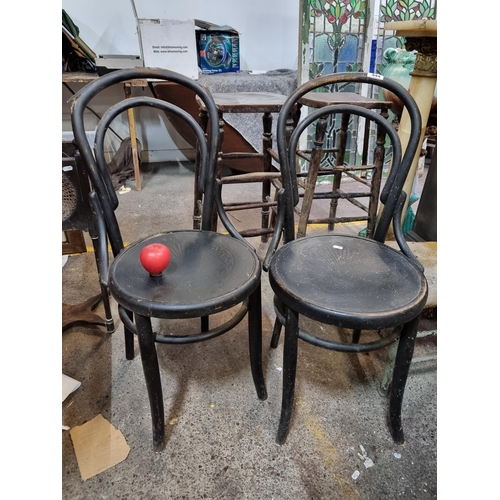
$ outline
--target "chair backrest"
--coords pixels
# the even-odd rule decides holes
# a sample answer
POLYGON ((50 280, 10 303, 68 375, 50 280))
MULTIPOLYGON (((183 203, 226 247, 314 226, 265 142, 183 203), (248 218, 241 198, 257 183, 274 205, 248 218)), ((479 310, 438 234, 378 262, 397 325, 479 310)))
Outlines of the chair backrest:
POLYGON ((380 196, 383 207, 378 219, 373 239, 383 242, 393 221, 400 220, 405 198, 403 187, 414 158, 419 150, 421 131, 421 116, 416 102, 406 89, 396 82, 380 75, 360 73, 338 73, 314 79, 298 87, 288 98, 279 115, 277 123, 277 142, 283 186, 285 190, 284 201, 286 207, 284 225, 284 242, 295 239, 294 226, 294 208, 299 200, 296 175, 297 147, 300 135, 312 123, 318 119, 333 114, 347 113, 364 117, 376 122, 378 126, 383 127, 390 139, 393 146, 392 161, 390 172, 380 196), (334 105, 321 108, 311 113, 298 124, 288 140, 287 118, 301 97, 307 93, 323 87, 327 90, 333 85, 338 83, 369 84, 389 90, 401 100, 409 114, 411 127, 408 143, 404 152, 402 152, 399 138, 389 122, 373 111, 354 105, 334 105))
POLYGON ((170 113, 182 120, 191 128, 198 142, 197 155, 200 171, 198 188, 203 194, 203 201, 201 229, 210 231, 215 203, 215 169, 219 136, 218 113, 213 99, 207 90, 191 79, 173 71, 153 68, 132 68, 109 73, 88 84, 73 98, 71 118, 75 141, 85 164, 101 208, 112 250, 115 257, 123 248, 123 242, 114 210, 118 207, 118 201, 105 160, 104 147, 104 137, 114 118, 129 109, 141 106, 153 107, 170 113), (208 112, 209 124, 206 135, 198 123, 188 112, 166 101, 149 97, 135 97, 127 98, 110 107, 102 117, 96 129, 94 148, 90 146, 84 126, 84 112, 91 100, 101 92, 111 86, 135 79, 153 79, 157 81, 168 81, 187 87, 202 99, 208 112))

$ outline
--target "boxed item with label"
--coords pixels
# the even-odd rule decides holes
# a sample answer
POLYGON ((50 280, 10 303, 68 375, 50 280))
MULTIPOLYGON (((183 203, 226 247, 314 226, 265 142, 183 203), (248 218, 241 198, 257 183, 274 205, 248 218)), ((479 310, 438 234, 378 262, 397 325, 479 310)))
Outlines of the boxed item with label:
POLYGON ((194 19, 175 20, 171 19, 138 19, 138 27, 141 52, 145 67, 162 68, 174 71, 196 80, 198 79, 198 69, 194 19))
POLYGON ((208 22, 195 19, 196 31, 196 40, 198 56, 198 66, 203 74, 210 74, 228 72, 240 72, 240 66, 239 34, 235 29, 229 26, 220 26, 208 22))

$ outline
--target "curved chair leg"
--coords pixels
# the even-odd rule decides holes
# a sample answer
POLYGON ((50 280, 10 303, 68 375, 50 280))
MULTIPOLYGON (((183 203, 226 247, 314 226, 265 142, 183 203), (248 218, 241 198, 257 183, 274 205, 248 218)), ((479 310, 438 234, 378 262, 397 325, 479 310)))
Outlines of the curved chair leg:
POLYGON ((398 345, 398 341, 389 346, 387 353, 388 353, 388 358, 384 372, 383 378, 381 384, 381 389, 387 396, 389 392, 390 382, 391 382, 394 368, 394 364, 398 345))
POLYGON ((276 348, 278 345, 282 327, 281 323, 277 317, 275 320, 271 342, 271 348, 276 348))
POLYGON ((201 332, 208 332, 209 330, 209 317, 207 316, 203 316, 205 317, 201 317, 201 332))
POLYGON ((287 307, 286 317, 285 334, 283 361, 283 379, 282 402, 282 406, 279 426, 276 441, 279 444, 283 444, 286 439, 292 414, 293 406, 295 383, 299 336, 298 325, 298 313, 287 307))
MULTIPOLYGON (((126 358, 128 360, 134 360, 134 333, 124 325, 125 348, 126 358)), ((133 321, 133 313, 127 310, 127 314, 131 321, 133 321)))
POLYGON ((252 375, 256 390, 259 399, 263 400, 267 399, 267 392, 263 373, 262 360, 262 321, 261 298, 261 285, 259 285, 249 298, 248 305, 248 325, 249 339, 250 359, 252 375))
POLYGON ((390 429, 393 439, 396 444, 404 444, 404 436, 402 427, 401 414, 404 391, 412 359, 419 321, 419 316, 405 324, 402 329, 400 336, 395 362, 391 387, 390 404, 390 429))
POLYGON ((356 344, 359 343, 361 332, 361 330, 359 329, 354 329, 352 335, 352 343, 356 344))
MULTIPOLYGON (((282 324, 279 317, 279 316, 278 312, 274 323, 272 338, 271 341, 271 348, 277 348, 282 328, 282 324)), ((283 316, 286 316, 286 307, 287 306, 284 305, 280 306, 282 308, 283 316)), ((275 303, 275 309, 277 312, 277 308, 275 303)))
POLYGON ((161 382, 154 335, 151 324, 151 318, 136 315, 136 319, 137 333, 141 358, 150 404, 152 420, 153 436, 153 443, 154 451, 161 451, 164 447, 164 409, 161 382))

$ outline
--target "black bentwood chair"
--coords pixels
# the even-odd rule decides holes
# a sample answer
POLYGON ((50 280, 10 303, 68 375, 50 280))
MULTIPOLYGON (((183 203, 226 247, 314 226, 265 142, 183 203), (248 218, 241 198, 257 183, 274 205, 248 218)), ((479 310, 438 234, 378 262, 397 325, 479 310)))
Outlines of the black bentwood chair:
MULTIPOLYGON (((267 396, 262 370, 261 277, 261 267, 256 251, 243 239, 210 231, 216 193, 215 169, 218 139, 218 113, 212 97, 198 84, 185 76, 166 70, 146 68, 136 68, 112 72, 87 85, 77 97, 72 107, 72 123, 75 139, 91 178, 93 188, 90 197, 100 232, 100 262, 108 261, 106 242, 108 236, 114 258, 104 278, 119 308, 119 313, 124 325, 127 360, 134 357, 133 335, 137 335, 152 415, 154 451, 160 451, 164 446, 164 409, 156 343, 183 344, 208 340, 227 332, 237 325, 248 314, 249 352, 251 369, 258 397, 265 400, 267 396), (118 201, 106 166, 103 147, 105 134, 113 119, 130 108, 138 106, 150 106, 172 114, 183 120, 194 132, 198 141, 197 162, 200 169, 199 189, 203 194, 203 201, 201 230, 186 230, 158 233, 124 247, 115 211, 118 201), (103 116, 97 128, 93 155, 84 130, 84 110, 91 99, 106 88, 123 81, 140 78, 168 81, 190 88, 202 99, 208 111, 210 127, 207 138, 197 122, 187 112, 168 102, 148 97, 134 97, 126 99, 111 107, 103 116), (171 319, 183 319, 200 317, 201 331, 191 335, 167 336, 153 332, 150 318, 171 319), (141 263, 141 251, 160 249, 165 255, 165 248, 157 244, 169 247, 171 258, 170 266, 167 259, 161 264, 143 267, 141 263), (242 305, 232 318, 221 326, 209 329, 209 316, 238 305, 242 305)), ((225 224, 230 224, 226 216, 220 214, 225 224)))
POLYGON ((279 192, 276 228, 263 267, 268 273, 271 286, 274 292, 278 326, 273 333, 272 348, 278 344, 281 323, 285 326, 282 407, 277 439, 280 444, 285 442, 292 414, 299 338, 315 346, 337 351, 359 353, 384 348, 400 338, 391 386, 389 425, 393 440, 400 445, 404 440, 401 419, 403 394, 412 357, 419 318, 426 302, 428 290, 422 267, 413 255, 405 241, 401 229, 401 214, 406 196, 402 189, 413 159, 418 152, 421 123, 420 113, 414 100, 402 86, 391 80, 373 75, 357 73, 346 73, 326 76, 308 82, 297 89, 284 104, 277 123, 277 141, 284 189, 279 192), (347 114, 362 116, 385 130, 392 147, 392 165, 380 197, 383 207, 372 238, 331 234, 310 236, 294 239, 294 208, 299 201, 296 178, 296 152, 300 136, 312 124, 336 114, 347 114), (389 90, 399 97, 404 104, 411 119, 411 129, 406 149, 404 153, 398 136, 389 122, 373 111, 354 105, 333 105, 314 110, 296 126, 288 144, 286 138, 286 118, 300 97, 313 89, 341 82, 372 84, 389 90), (316 336, 299 328, 299 314, 321 323, 353 330, 352 342, 339 342, 316 336), (384 244, 391 224, 400 250, 396 250, 384 244), (360 342, 363 330, 379 330, 379 337, 372 341, 360 342), (278 249, 278 243, 283 232, 283 245, 278 249))

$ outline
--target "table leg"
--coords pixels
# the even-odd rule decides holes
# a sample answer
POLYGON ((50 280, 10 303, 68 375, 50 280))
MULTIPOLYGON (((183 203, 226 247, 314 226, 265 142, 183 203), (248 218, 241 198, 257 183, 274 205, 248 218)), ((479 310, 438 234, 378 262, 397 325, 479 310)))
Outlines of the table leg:
MULTIPOLYGON (((350 117, 349 113, 342 114, 341 127, 339 131, 337 156, 335 164, 338 168, 344 166, 344 160, 347 138, 347 134, 350 117)), ((336 214, 338 203, 338 198, 332 198, 330 204, 328 231, 333 231, 334 229, 336 214)), ((338 193, 340 187, 342 175, 342 171, 334 172, 332 189, 332 193, 338 193)))
MULTIPOLYGON (((368 153, 370 134, 370 120, 364 119, 365 122, 363 140, 363 144, 361 164, 363 165, 367 165, 368 159, 368 153)), ((367 170, 361 172, 360 176, 363 180, 367 178, 367 170)))
MULTIPOLYGON (((194 196, 193 219, 193 229, 202 229, 202 216, 203 194, 199 187, 200 181, 205 185, 206 173, 201 171, 201 155, 199 146, 198 145, 196 150, 195 169, 194 196), (203 172, 205 175, 204 179, 201 178, 203 172)), ((199 122, 206 138, 208 134, 208 113, 204 110, 200 109, 199 116, 199 122)))
MULTIPOLYGON (((386 135, 384 129, 381 127, 377 127, 377 135, 376 144, 373 161, 374 167, 372 172, 368 210, 368 220, 367 224, 366 235, 368 238, 372 238, 376 225, 376 218, 380 193, 380 189, 382 177, 385 154, 385 143, 386 135)), ((385 119, 389 118, 387 112, 383 110, 381 114, 385 119)), ((367 165, 367 158, 363 163, 367 165)))
MULTIPOLYGON (((223 151, 224 129, 224 124, 223 113, 219 111, 219 142, 217 148, 218 151, 217 158, 215 177, 220 179, 222 177, 223 165, 223 151)), ((216 207, 214 205, 212 221, 212 230, 216 232, 218 223, 218 215, 216 207)))
POLYGON ((316 126, 314 145, 311 154, 302 204, 300 211, 297 233, 297 239, 305 236, 310 215, 320 164, 321 160, 325 134, 327 126, 327 122, 324 118, 320 118, 316 126))
MULTIPOLYGON (((263 172, 271 172, 272 166, 272 159, 268 150, 272 148, 272 117, 271 113, 264 113, 262 117, 263 125, 263 172)), ((270 201, 271 186, 271 180, 264 180, 262 184, 262 202, 265 203, 270 201)), ((262 219, 261 226, 263 229, 269 227, 269 217, 270 211, 269 206, 264 206, 262 209, 262 219)), ((263 234, 260 239, 264 244, 268 239, 268 234, 263 234)))
MULTIPOLYGON (((134 112, 132 108, 127 109, 129 128, 131 140, 132 151, 132 155, 134 167, 134 173, 137 192, 141 190, 141 184, 139 164, 138 154, 137 147, 137 141, 135 127, 135 123, 134 112)), ((125 94, 126 98, 131 98, 131 85, 126 83, 124 85, 125 94)))

